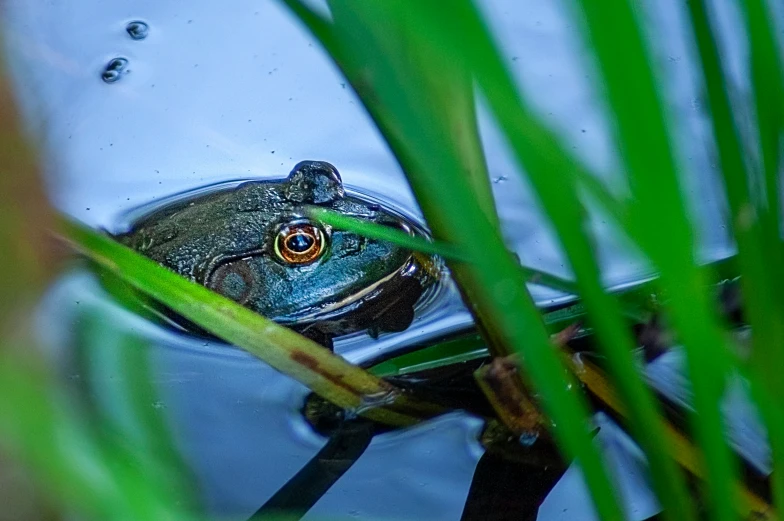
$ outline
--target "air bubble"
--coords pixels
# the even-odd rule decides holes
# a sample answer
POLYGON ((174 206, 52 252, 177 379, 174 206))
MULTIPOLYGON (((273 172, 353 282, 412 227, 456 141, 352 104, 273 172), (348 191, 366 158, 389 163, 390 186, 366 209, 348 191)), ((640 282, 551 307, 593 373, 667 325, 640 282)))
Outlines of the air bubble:
POLYGON ((125 58, 119 57, 111 60, 106 66, 101 76, 102 80, 107 83, 113 83, 119 80, 122 74, 128 72, 126 69, 129 61, 125 58))
POLYGON ((120 73, 116 71, 112 70, 106 70, 102 75, 102 80, 107 83, 112 83, 118 80, 120 76, 120 73))
POLYGON ((142 21, 133 21, 128 23, 126 27, 126 31, 133 40, 143 40, 148 36, 149 32, 149 25, 142 21))

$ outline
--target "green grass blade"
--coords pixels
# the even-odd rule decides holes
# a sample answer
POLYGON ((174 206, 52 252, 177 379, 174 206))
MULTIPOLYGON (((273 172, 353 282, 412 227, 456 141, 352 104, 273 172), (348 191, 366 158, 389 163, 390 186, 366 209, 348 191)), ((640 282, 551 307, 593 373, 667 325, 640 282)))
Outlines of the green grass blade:
POLYGON ((62 219, 60 225, 63 234, 74 246, 103 268, 118 276, 137 289, 162 303, 192 322, 261 359, 279 371, 292 377, 326 399, 344 408, 355 409, 362 407, 364 415, 375 420, 393 425, 408 425, 438 413, 439 408, 402 395, 398 390, 308 339, 186 279, 118 243, 112 239, 73 221, 62 219), (368 401, 380 400, 386 404, 376 408, 365 408, 368 401))
MULTIPOLYGON (((717 46, 709 21, 704 1, 697 0, 687 3, 702 65, 712 118, 713 131, 718 148, 721 167, 732 217, 730 224, 738 245, 745 309, 754 330, 754 345, 753 356, 766 361, 760 368, 768 385, 773 385, 778 394, 784 395, 781 379, 769 368, 784 365, 784 323, 778 318, 784 315, 784 310, 781 291, 781 256, 782 250, 778 236, 778 216, 771 215, 767 209, 767 201, 755 201, 752 195, 752 186, 758 186, 756 180, 746 168, 741 141, 734 120, 724 74, 721 67, 717 46)), ((778 191, 777 184, 772 188, 778 191)))
POLYGON ((379 377, 396 376, 449 366, 489 356, 489 352, 483 339, 477 332, 460 335, 456 338, 451 339, 431 345, 390 358, 368 368, 369 372, 379 377))
MULTIPOLYGON (((453 70, 450 78, 445 78, 441 75, 430 74, 423 77, 425 83, 424 92, 438 92, 440 101, 448 103, 448 110, 439 110, 440 116, 443 120, 442 124, 452 137, 462 163, 465 179, 472 189, 475 199, 486 217, 494 227, 498 228, 500 224, 483 149, 481 144, 476 113, 476 103, 471 72, 459 60, 452 64, 453 70)), ((428 51, 427 47, 411 49, 412 54, 417 56, 428 51)), ((421 59, 421 63, 428 63, 432 60, 425 56, 421 59)), ((436 62, 439 58, 435 56, 431 59, 436 62)))
MULTIPOLYGON (((784 298, 782 282, 782 251, 780 240, 779 214, 778 147, 780 129, 776 120, 781 109, 781 91, 777 98, 770 87, 780 83, 780 67, 777 53, 768 54, 765 38, 767 28, 756 22, 755 28, 760 34, 750 33, 754 86, 764 171, 762 175, 747 170, 742 143, 734 120, 725 76, 704 0, 694 0, 687 3, 698 48, 710 106, 714 136, 719 150, 719 158, 732 218, 731 225, 738 246, 744 302, 744 311, 753 329, 751 356, 756 375, 750 381, 753 388, 765 384, 776 396, 784 396, 784 384, 778 370, 784 363, 784 298), (762 186, 767 195, 754 197, 751 190, 762 186), (760 67, 765 66, 764 81, 760 77, 760 67)), ((784 504, 784 448, 781 441, 784 431, 777 430, 771 408, 759 405, 767 425, 773 450, 773 490, 779 510, 784 504)), ((745 9, 758 23, 761 16, 759 2, 752 2, 745 9)))
POLYGON ((583 0, 579 3, 585 18, 588 35, 599 64, 608 101, 613 111, 618 144, 627 169, 635 202, 633 218, 639 229, 636 239, 660 271, 663 285, 671 297, 668 306, 676 330, 686 348, 690 378, 693 384, 696 412, 692 424, 704 453, 707 471, 710 510, 715 520, 732 520, 737 518, 734 484, 737 474, 736 463, 724 440, 724 424, 718 405, 724 388, 727 365, 724 339, 719 328, 694 259, 694 236, 681 192, 665 115, 660 99, 650 62, 634 12, 636 8, 627 0, 617 0, 599 3, 583 0))
POLYGON ((780 50, 780 42, 776 37, 776 28, 772 14, 763 0, 736 1, 744 15, 750 50, 750 65, 761 151, 760 157, 765 180, 766 208, 772 228, 767 235, 780 237, 780 225, 778 219, 781 209, 779 188, 781 184, 779 176, 779 168, 781 164, 781 141, 784 130, 784 72, 780 50))
MULTIPOLYGON (((419 252, 438 255, 446 259, 461 262, 472 262, 467 253, 447 243, 429 240, 421 237, 413 236, 405 232, 362 219, 352 217, 320 207, 309 207, 308 212, 311 218, 316 219, 336 228, 350 231, 369 238, 386 241, 419 252)), ((557 290, 569 294, 577 294, 577 286, 572 282, 543 271, 521 266, 522 275, 527 282, 557 290)))
MULTIPOLYGON (((765 2, 761 0, 736 2, 744 16, 750 51, 750 66, 760 148, 760 159, 766 199, 758 205, 758 213, 762 216, 768 265, 777 277, 770 280, 769 291, 777 299, 775 308, 768 310, 773 322, 772 327, 780 327, 784 295, 784 276, 781 272, 783 256, 779 243, 781 232, 779 219, 781 214, 780 193, 781 139, 784 132, 784 74, 779 44, 772 15, 765 2)), ((768 334, 769 341, 758 340, 755 328, 752 363, 762 382, 751 379, 752 391, 757 397, 763 417, 766 422, 773 453, 773 495, 779 512, 784 506, 784 424, 781 420, 782 413, 781 400, 762 402, 758 396, 769 392, 778 397, 784 396, 784 383, 776 374, 776 368, 781 366, 784 355, 784 342, 768 334), (762 383, 768 387, 768 392, 759 388, 762 383)))
POLYGON ((312 218, 339 229, 351 231, 359 235, 378 240, 382 240, 416 251, 424 253, 438 255, 444 258, 460 262, 470 262, 468 255, 452 245, 447 243, 432 241, 420 236, 414 236, 402 230, 378 224, 368 220, 352 217, 320 207, 313 206, 308 208, 307 213, 312 218))

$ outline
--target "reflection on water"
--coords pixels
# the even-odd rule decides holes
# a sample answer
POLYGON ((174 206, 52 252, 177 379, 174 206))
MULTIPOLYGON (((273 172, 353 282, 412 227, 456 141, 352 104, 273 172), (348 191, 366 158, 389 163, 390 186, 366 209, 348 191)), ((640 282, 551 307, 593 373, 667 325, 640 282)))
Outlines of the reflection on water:
MULTIPOLYGON (((62 349, 73 341, 74 322, 86 309, 97 308, 109 313, 119 329, 132 332, 153 342, 154 383, 160 397, 149 406, 165 410, 176 442, 196 476, 209 511, 241 518, 249 516, 292 476, 319 450, 325 441, 306 424, 299 411, 309 390, 241 351, 221 343, 179 335, 155 325, 111 303, 94 276, 80 269, 60 279, 42 303, 39 318, 46 343, 61 360, 60 367, 70 368, 69 353, 62 349)), ((315 507, 310 515, 360 513, 382 519, 394 513, 409 519, 458 519, 478 456, 482 452, 475 440, 482 422, 462 414, 454 414, 406 431, 377 436, 357 464, 315 507)), ((118 357, 102 351, 100 369, 87 375, 76 375, 64 368, 66 378, 88 377, 97 395, 106 397, 109 388, 124 378, 123 368, 110 362, 118 357)), ((109 415, 122 414, 122 408, 104 404, 109 415)), ((120 348, 107 343, 107 350, 120 348)))
MULTIPOLYGON (((8 0, 1 9, 18 93, 32 127, 40 129, 51 198, 59 209, 98 228, 116 229, 132 209, 186 190, 242 178, 281 178, 300 159, 324 159, 336 165, 347 184, 380 195, 415 215, 418 210, 401 171, 353 94, 328 58, 277 2, 249 0, 228 2, 56 2, 8 0)), ((195 474, 210 512, 240 517, 251 514, 325 443, 305 425, 297 413, 307 390, 238 350, 215 342, 180 336, 115 307, 91 275, 77 270, 56 283, 40 307, 41 333, 54 355, 67 362, 78 310, 91 305, 111 312, 119 328, 133 331, 152 342, 160 401, 150 405, 165 410, 178 445, 195 474)), ((475 418, 454 414, 408 430, 376 437, 363 457, 314 508, 309 516, 351 515, 355 517, 458 520, 480 449, 475 440, 480 424, 475 418)), ((509 60, 508 65, 539 110, 584 159, 601 171, 616 192, 625 189, 599 95, 591 85, 582 47, 566 8, 549 0, 488 0, 480 2, 509 60)), ((686 190, 699 224, 703 258, 719 258, 732 251, 724 229, 706 117, 683 24, 683 5, 667 0, 645 6, 652 46, 662 72, 668 106, 674 115, 686 190)), ((508 242, 526 265, 566 276, 569 271, 528 187, 518 176, 506 144, 484 110, 479 114, 494 189, 508 242)), ((470 321, 452 286, 405 332, 372 340, 361 334, 337 340, 336 350, 354 362, 467 325, 470 321)), ((635 448, 606 418, 598 417, 602 430, 597 438, 619 478, 631 519, 643 519, 655 512, 635 448)), ((597 235, 597 249, 608 285, 629 283, 648 275, 647 268, 598 213, 590 218, 597 235)), ((542 507, 540 519, 590 519, 592 510, 576 469, 569 470, 542 507)), ((746 92, 739 48, 729 44, 727 58, 738 92, 746 92)), ((100 390, 124 374, 108 361, 89 377, 100 390)), ((741 35, 737 20, 717 3, 727 42, 741 35)), ((558 294, 533 286, 534 297, 543 305, 554 301, 558 294)))
MULTIPOLYGON (((196 478, 203 502, 210 513, 241 518, 249 516, 316 454, 326 441, 311 429, 299 412, 309 391, 295 381, 281 375, 244 352, 220 342, 181 335, 150 322, 112 303, 95 276, 80 268, 59 279, 42 302, 37 319, 44 342, 63 369, 64 381, 87 380, 104 412, 124 426, 122 396, 111 391, 126 378, 117 350, 125 347, 108 342, 102 347, 89 373, 74 373, 69 347, 74 339, 75 324, 86 310, 98 309, 122 330, 151 341, 153 383, 159 396, 148 406, 164 411, 176 444, 196 478)), ((365 453, 313 508, 305 519, 322 519, 341 514, 370 519, 411 519, 458 520, 482 449, 477 440, 483 422, 466 414, 454 413, 409 429, 377 435, 365 453)), ((643 519, 657 512, 657 505, 646 486, 642 459, 637 448, 606 417, 596 417, 601 429, 596 439, 610 459, 632 518, 643 519)), ((590 520, 590 502, 578 471, 571 467, 543 505, 544 519, 574 519, 570 515, 577 511, 590 520)), ((355 337, 337 346, 356 362, 420 338, 416 325, 401 335, 383 336, 377 341, 355 337), (358 349, 351 347, 354 342, 364 344, 358 349)), ((454 327, 447 309, 433 315, 433 324, 445 328, 454 327)))

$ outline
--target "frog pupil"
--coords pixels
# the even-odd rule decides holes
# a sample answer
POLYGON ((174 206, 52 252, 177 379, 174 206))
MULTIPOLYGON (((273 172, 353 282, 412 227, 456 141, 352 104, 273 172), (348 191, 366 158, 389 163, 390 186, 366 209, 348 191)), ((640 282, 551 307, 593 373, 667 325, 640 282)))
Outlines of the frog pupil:
POLYGON ((302 253, 307 251, 313 246, 315 241, 313 237, 309 235, 301 234, 296 234, 287 238, 285 244, 288 249, 296 253, 302 253))

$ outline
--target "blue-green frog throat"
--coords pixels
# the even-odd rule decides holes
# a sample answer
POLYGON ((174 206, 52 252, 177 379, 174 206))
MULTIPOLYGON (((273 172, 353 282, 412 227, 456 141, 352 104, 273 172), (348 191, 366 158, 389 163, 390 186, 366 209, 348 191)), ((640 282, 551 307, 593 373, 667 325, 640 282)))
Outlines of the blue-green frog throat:
POLYGON ((305 161, 296 165, 286 179, 270 181, 251 181, 229 188, 181 198, 148 214, 135 222, 129 232, 115 236, 119 241, 178 273, 215 291, 265 316, 295 329, 329 347, 333 337, 366 330, 372 335, 405 330, 413 321, 416 304, 436 279, 441 264, 437 258, 412 252, 392 244, 336 229, 307 217, 307 206, 316 205, 351 216, 402 229, 413 235, 426 236, 426 232, 416 223, 364 196, 346 193, 338 171, 329 162, 305 161))

